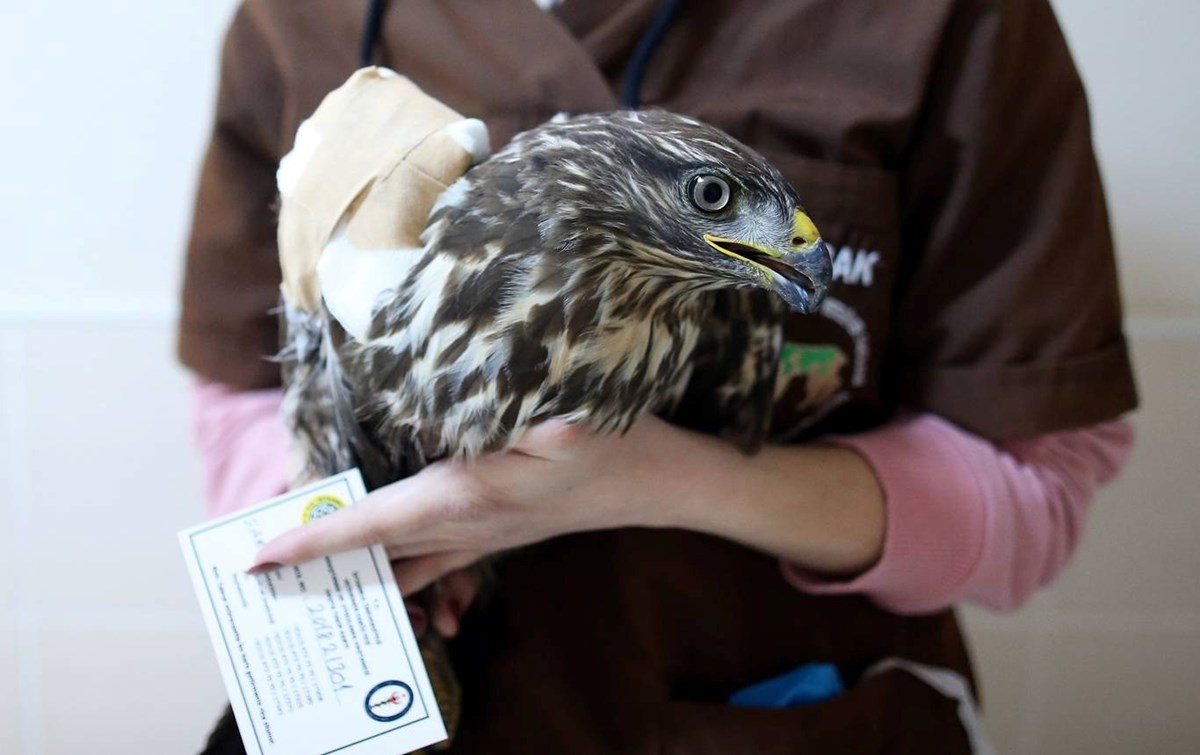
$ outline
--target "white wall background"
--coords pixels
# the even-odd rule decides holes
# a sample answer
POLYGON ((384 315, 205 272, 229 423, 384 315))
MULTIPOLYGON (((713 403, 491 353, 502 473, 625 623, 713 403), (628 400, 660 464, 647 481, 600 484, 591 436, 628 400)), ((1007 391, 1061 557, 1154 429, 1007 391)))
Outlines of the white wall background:
POLYGON ((207 0, 68 2, 62 3, 7 3, 0 7, 0 91, 7 97, 0 118, 0 210, 9 239, 0 254, 0 522, 0 626, 0 754, 50 755, 196 752, 223 703, 223 690, 172 533, 201 519, 198 472, 186 431, 186 377, 173 360, 173 327, 182 250, 200 155, 210 126, 219 39, 235 2, 207 0))
MULTIPOLYGON (((0 10, 0 90, 7 98, 0 124, 0 209, 9 237, 0 258, 0 522, 0 657, 0 753, 155 753, 195 751, 224 697, 175 542, 174 531, 199 519, 198 473, 186 435, 186 377, 173 361, 172 339, 181 252, 198 161, 209 124, 219 37, 234 1, 9 3, 0 10)), ((1055 0, 1092 94, 1096 132, 1119 237, 1127 306, 1145 406, 1137 420, 1141 439, 1127 475, 1098 501, 1089 535, 1069 575, 1022 613, 1002 617, 966 610, 981 669, 989 725, 1003 753, 1191 753, 1200 751, 1200 590, 1197 586, 1200 472, 1194 435, 1200 422, 1195 376, 1200 360, 1200 219, 1195 200, 1200 179, 1200 66, 1192 62, 1200 4, 1187 0, 1134 4, 1112 0, 1055 0)))

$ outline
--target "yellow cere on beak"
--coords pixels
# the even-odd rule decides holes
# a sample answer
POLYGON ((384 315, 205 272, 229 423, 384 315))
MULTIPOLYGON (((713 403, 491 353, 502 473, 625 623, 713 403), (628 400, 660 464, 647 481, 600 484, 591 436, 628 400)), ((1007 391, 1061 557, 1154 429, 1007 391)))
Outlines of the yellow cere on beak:
POLYGON ((803 212, 799 210, 795 212, 793 228, 794 243, 798 239, 805 245, 814 243, 820 239, 820 235, 818 230, 810 218, 803 212))

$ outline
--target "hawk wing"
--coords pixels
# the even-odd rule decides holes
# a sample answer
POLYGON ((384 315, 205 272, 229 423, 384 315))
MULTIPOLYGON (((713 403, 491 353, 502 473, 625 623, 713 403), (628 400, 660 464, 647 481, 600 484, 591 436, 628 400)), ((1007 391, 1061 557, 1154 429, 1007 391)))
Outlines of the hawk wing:
POLYGON ((283 410, 284 419, 297 443, 303 464, 301 479, 317 479, 359 467, 369 490, 416 472, 424 464, 409 454, 400 453, 399 471, 396 455, 387 453, 372 438, 362 420, 354 390, 343 369, 344 350, 353 347, 344 331, 324 310, 319 314, 285 305, 283 318, 285 348, 278 357, 282 365, 285 390, 283 410))

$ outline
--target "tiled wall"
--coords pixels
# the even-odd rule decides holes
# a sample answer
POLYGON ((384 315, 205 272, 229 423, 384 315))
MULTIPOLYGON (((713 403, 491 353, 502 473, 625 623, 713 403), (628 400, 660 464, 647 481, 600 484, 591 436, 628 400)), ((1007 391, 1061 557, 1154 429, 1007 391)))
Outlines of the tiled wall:
POLYGON ((1095 501, 1087 533, 1068 572, 1052 588, 1037 596, 1028 608, 1009 616, 995 616, 974 608, 963 611, 982 676, 984 701, 990 730, 1002 753, 1043 753, 1047 755, 1097 753, 1200 753, 1200 578, 1200 458, 1195 432, 1200 422, 1200 395, 1193 376, 1200 365, 1200 331, 1186 334, 1136 338, 1133 342, 1144 406, 1135 419, 1139 438, 1126 473, 1095 501))
POLYGON ((0 572, 12 576, 0 585, 0 753, 40 754, 193 753, 222 703, 222 687, 173 533, 201 519, 197 470, 187 436, 186 378, 171 360, 171 323, 110 320, 97 322, 9 323, 0 327, 0 476, 5 526, 0 529, 0 572))
MULTIPOLYGON (((0 11, 0 24, 13 32, 0 47, 0 88, 11 101, 36 104, 0 120, 4 173, 0 185, 8 236, 0 255, 0 575, 0 675, 0 753, 24 755, 194 752, 223 701, 221 686, 173 535, 200 517, 197 467, 186 435, 186 376, 174 365, 171 344, 179 251, 212 93, 216 40, 233 2, 89 4, 74 0, 64 4, 15 4, 0 11)), ((1193 187, 1200 180, 1198 104, 1181 78, 1164 72, 1183 70, 1200 9, 1192 0, 1165 0, 1152 4, 1057 0, 1092 93, 1100 148, 1114 206, 1144 408, 1137 418, 1140 439, 1128 473, 1097 502, 1088 535, 1068 575, 1021 613, 1002 617, 964 610, 981 673, 989 728, 1002 753, 1200 753, 1200 557, 1200 468, 1195 433, 1200 424, 1200 256, 1193 187)))

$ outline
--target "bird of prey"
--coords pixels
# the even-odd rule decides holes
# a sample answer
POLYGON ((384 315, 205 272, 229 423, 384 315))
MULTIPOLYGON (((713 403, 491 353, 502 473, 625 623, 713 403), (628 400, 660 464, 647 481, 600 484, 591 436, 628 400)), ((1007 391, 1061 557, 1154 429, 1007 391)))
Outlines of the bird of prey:
MULTIPOLYGON (((760 156, 719 130, 693 119, 656 111, 624 111, 557 119, 515 137, 503 150, 471 168, 436 198, 417 247, 387 256, 387 264, 359 266, 348 275, 334 275, 344 239, 335 231, 319 262, 322 295, 317 302, 288 301, 285 264, 284 339, 285 417, 299 443, 307 477, 324 477, 357 466, 372 489, 409 476, 441 458, 468 459, 511 447, 531 425, 556 415, 601 432, 624 432, 645 412, 657 412, 700 430, 722 433, 752 453, 767 436, 787 308, 809 313, 819 305, 832 275, 829 252, 787 181, 760 156)), ((457 727, 461 695, 445 645, 429 632, 420 641, 449 732, 457 727)), ((281 165, 281 191, 287 205, 288 174, 299 172, 281 165)), ((304 158, 315 141, 311 133, 294 149, 304 158)))
POLYGON ((748 452, 757 449, 767 433, 781 345, 781 321, 788 308, 809 313, 821 302, 832 272, 828 250, 786 179, 760 156, 721 131, 691 118, 657 111, 624 111, 556 119, 515 137, 504 149, 472 168, 439 196, 416 249, 372 303, 363 329, 351 334, 324 306, 313 311, 285 305, 285 409, 311 476, 326 476, 358 465, 371 489, 404 478, 439 459, 472 457, 506 449, 537 422, 557 415, 600 432, 623 432, 645 411, 676 417, 692 426, 727 435, 748 452))

